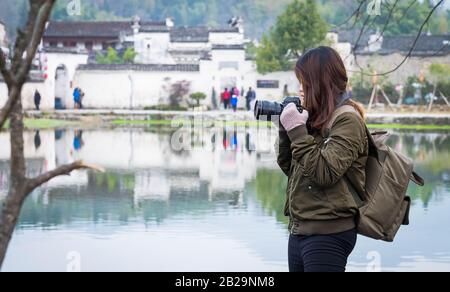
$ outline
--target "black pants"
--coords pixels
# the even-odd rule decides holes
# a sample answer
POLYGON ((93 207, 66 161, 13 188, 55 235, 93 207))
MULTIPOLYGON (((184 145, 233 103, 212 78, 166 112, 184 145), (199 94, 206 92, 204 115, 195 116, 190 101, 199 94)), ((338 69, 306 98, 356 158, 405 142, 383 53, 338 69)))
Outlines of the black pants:
POLYGON ((289 266, 290 272, 345 272, 348 258, 352 252, 356 244, 357 238, 357 230, 352 230, 346 232, 330 235, 300 236, 291 235, 289 241, 289 266))

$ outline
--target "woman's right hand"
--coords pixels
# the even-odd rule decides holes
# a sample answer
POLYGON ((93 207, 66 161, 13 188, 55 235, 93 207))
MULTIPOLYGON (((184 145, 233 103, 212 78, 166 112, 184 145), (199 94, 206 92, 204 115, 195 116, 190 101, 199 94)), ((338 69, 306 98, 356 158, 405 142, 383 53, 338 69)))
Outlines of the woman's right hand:
POLYGON ((309 113, 305 110, 304 109, 302 113, 300 113, 295 104, 291 103, 284 109, 280 119, 281 120, 281 124, 284 128, 288 132, 298 127, 306 124, 309 118, 309 113))

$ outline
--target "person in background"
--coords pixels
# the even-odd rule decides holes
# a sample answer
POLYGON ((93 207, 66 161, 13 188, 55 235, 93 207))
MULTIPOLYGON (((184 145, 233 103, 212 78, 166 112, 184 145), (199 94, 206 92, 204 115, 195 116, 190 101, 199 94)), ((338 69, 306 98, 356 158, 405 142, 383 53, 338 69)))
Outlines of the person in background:
POLYGON ((238 111, 237 110, 238 102, 238 96, 240 96, 235 93, 238 93, 238 90, 235 88, 231 98, 231 105, 234 112, 238 111))
POLYGON ((77 151, 81 150, 84 145, 83 136, 82 138, 83 132, 82 130, 75 130, 74 137, 74 141, 73 145, 75 150, 77 151))
POLYGON ((39 91, 36 90, 34 96, 34 100, 35 108, 38 112, 40 110, 41 96, 39 92, 39 91))
POLYGON ((233 93, 235 95, 238 97, 240 96, 240 92, 238 88, 236 87, 235 86, 233 93))
POLYGON ((285 84, 283 91, 283 95, 284 97, 288 97, 289 95, 289 88, 287 84, 285 84))
POLYGON ((228 92, 228 88, 225 88, 225 90, 222 95, 223 105, 224 103, 224 109, 227 110, 229 106, 231 99, 231 94, 229 90, 228 92))
POLYGON ((249 112, 251 109, 251 102, 256 99, 256 92, 250 87, 246 95, 246 107, 249 112))
POLYGON ((79 88, 80 95, 79 102, 79 109, 83 109, 83 102, 85 94, 81 88, 79 88))
POLYGON ((75 109, 80 109, 81 92, 79 88, 77 86, 74 90, 73 94, 74 102, 75 109))
POLYGON ((41 141, 40 132, 41 131, 37 130, 34 137, 34 143, 36 152, 40 147, 41 145, 41 141))

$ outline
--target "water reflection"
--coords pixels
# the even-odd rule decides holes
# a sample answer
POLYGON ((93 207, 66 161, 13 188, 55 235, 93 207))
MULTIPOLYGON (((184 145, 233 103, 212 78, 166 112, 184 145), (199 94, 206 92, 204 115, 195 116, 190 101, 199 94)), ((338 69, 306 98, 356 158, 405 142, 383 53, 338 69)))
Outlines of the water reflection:
MULTIPOLYGON (((58 178, 35 192, 26 203, 5 266, 5 270, 65 270, 65 253, 75 249, 97 259, 86 264, 85 270, 139 270, 194 271, 209 270, 270 271, 287 270, 286 263, 287 220, 282 213, 286 180, 277 167, 272 149, 276 137, 250 128, 228 128, 223 131, 194 133, 192 137, 192 150, 175 151, 171 145, 171 133, 155 132, 148 130, 66 130, 31 132, 25 134, 26 153, 29 176, 36 175, 60 165, 80 159, 107 168, 106 174, 78 171, 69 177, 58 178), (168 249, 175 242, 187 242, 182 248, 184 254, 171 253, 168 249), (179 263, 180 257, 187 259, 194 255, 198 257, 189 267, 179 263), (134 250, 116 254, 125 245, 135 246, 134 250), (111 264, 108 259, 113 254, 120 265, 111 264), (42 254, 48 255, 46 261, 40 258, 42 254)), ((392 146, 415 159, 418 172, 426 178, 426 188, 410 187, 409 192, 414 201, 411 226, 403 228, 396 243, 389 245, 361 238, 352 260, 350 270, 366 270, 371 261, 367 255, 374 251, 380 255, 382 270, 420 270, 427 269, 450 270, 448 258, 450 234, 450 217, 447 210, 450 205, 450 133, 420 133, 396 132, 389 141, 392 146)), ((0 161, 0 197, 5 196, 8 188, 9 158, 9 136, 3 132, 0 136, 0 161)))
POLYGON ((40 148, 41 144, 41 142, 40 131, 38 131, 40 130, 36 131, 34 139, 34 145, 36 150, 38 150, 40 148))

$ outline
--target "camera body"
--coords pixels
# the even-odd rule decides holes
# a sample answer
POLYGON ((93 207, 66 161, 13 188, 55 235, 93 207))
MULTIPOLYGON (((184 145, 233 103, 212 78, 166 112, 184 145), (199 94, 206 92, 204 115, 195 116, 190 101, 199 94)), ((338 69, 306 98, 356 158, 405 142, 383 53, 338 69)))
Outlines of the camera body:
POLYGON ((301 114, 303 110, 300 97, 296 96, 291 96, 285 98, 282 103, 266 101, 257 101, 255 105, 254 114, 256 119, 259 120, 271 121, 272 117, 276 117, 280 118, 283 111, 289 104, 293 103, 301 114))

